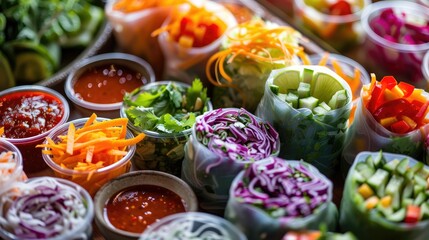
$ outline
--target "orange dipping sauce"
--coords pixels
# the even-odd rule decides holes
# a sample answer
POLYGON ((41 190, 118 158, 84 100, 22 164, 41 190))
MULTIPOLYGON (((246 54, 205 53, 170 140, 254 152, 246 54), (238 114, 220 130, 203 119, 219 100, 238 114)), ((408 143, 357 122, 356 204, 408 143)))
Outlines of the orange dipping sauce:
POLYGON ((123 66, 112 64, 111 65, 107 65, 91 68, 84 72, 75 83, 73 87, 77 98, 82 99, 89 102, 103 104, 107 104, 121 102, 123 101, 123 97, 126 92, 130 92, 137 88, 141 87, 147 81, 142 74, 123 66))
POLYGON ((109 199, 104 209, 104 215, 113 226, 119 229, 130 232, 141 233, 151 224, 164 217, 176 213, 185 212, 184 204, 180 196, 170 190, 163 187, 151 185, 138 185, 123 190, 113 195, 113 197, 109 199))

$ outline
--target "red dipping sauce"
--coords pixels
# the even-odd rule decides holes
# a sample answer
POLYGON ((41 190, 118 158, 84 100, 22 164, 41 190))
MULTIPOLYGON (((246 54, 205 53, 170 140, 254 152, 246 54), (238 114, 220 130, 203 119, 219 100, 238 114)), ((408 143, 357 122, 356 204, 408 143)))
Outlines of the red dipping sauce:
POLYGON ((113 195, 113 197, 109 199, 104 209, 105 218, 115 227, 122 230, 135 233, 142 233, 147 227, 149 225, 166 216, 177 213, 185 212, 185 207, 183 201, 180 196, 170 190, 163 187, 151 185, 137 185, 123 190, 113 195))
POLYGON ((142 86, 147 81, 142 74, 138 72, 117 64, 110 64, 90 68, 81 74, 74 84, 73 88, 77 98, 93 103, 106 104, 122 102, 124 94, 142 86))
POLYGON ((37 172, 48 168, 43 159, 41 149, 34 146, 42 143, 53 128, 66 122, 68 119, 70 112, 69 106, 66 99, 59 93, 49 88, 40 86, 20 86, 7 89, 7 90, 0 92, 0 127, 4 127, 4 134, 0 137, 4 137, 18 148, 22 155, 24 172, 29 173, 37 172))

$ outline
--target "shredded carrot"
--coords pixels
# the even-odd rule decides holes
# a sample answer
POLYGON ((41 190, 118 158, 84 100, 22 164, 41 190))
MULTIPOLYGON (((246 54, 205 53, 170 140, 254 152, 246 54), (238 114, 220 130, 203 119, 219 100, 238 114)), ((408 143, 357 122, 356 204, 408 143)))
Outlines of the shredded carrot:
POLYGON ((0 127, 0 138, 1 136, 2 135, 4 134, 4 127, 0 127))
POLYGON ((187 0, 119 0, 113 5, 113 9, 119 11, 126 13, 129 13, 147 9, 157 7, 168 6, 172 6, 188 2, 187 0))
POLYGON ((321 59, 318 64, 320 66, 326 66, 327 63, 329 58, 329 53, 324 53, 321 59))
POLYGON ((71 122, 66 136, 58 136, 58 142, 54 142, 52 139, 48 138, 44 144, 37 145, 36 147, 44 148, 43 153, 49 154, 55 163, 65 168, 72 169, 78 171, 90 172, 114 163, 118 161, 127 154, 126 147, 138 143, 146 136, 142 133, 130 139, 125 139, 127 128, 128 118, 121 118, 103 121, 96 121, 96 115, 92 115, 88 120, 81 128, 76 129, 71 122))

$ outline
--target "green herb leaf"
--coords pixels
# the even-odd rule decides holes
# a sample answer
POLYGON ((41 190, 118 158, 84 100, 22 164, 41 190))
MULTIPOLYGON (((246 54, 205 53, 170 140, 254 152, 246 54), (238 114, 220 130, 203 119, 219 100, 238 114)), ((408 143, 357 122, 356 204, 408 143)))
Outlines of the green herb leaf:
POLYGON ((153 108, 148 108, 131 106, 131 107, 126 110, 126 113, 129 118, 133 121, 134 125, 143 129, 149 130, 153 130, 158 123, 159 122, 159 118, 154 114, 153 108))
MULTIPOLYGON (((205 106, 208 100, 207 95, 207 89, 202 87, 204 86, 203 85, 201 81, 197 78, 192 82, 192 86, 188 89, 186 96, 186 109, 189 111, 195 111, 194 106, 195 108, 195 102, 197 101, 197 97, 201 99, 203 103, 203 106, 205 106)), ((201 112, 201 109, 197 110, 201 112)))

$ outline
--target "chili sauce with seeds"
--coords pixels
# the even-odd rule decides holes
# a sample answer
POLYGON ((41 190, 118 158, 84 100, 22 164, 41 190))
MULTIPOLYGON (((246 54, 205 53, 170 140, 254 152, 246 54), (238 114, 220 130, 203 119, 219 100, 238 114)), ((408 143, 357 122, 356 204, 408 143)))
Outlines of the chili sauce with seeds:
POLYGON ((21 92, 13 93, 0 97, 0 126, 4 126, 4 132, 3 136, 7 138, 11 138, 15 139, 32 137, 48 131, 57 125, 63 117, 64 113, 64 108, 59 99, 51 95, 41 92, 30 92, 21 92))
POLYGON ((113 195, 113 197, 109 199, 104 209, 104 216, 114 227, 128 232, 141 233, 151 224, 162 218, 176 213, 185 212, 185 207, 182 199, 175 193, 170 190, 163 187, 151 185, 139 185, 127 188, 113 195))
POLYGON ((146 78, 140 73, 123 66, 111 64, 112 65, 104 65, 90 68, 83 73, 76 81, 73 86, 76 97, 83 100, 94 103, 105 104, 115 103, 123 101, 123 97, 126 92, 130 92, 148 82, 146 78))

